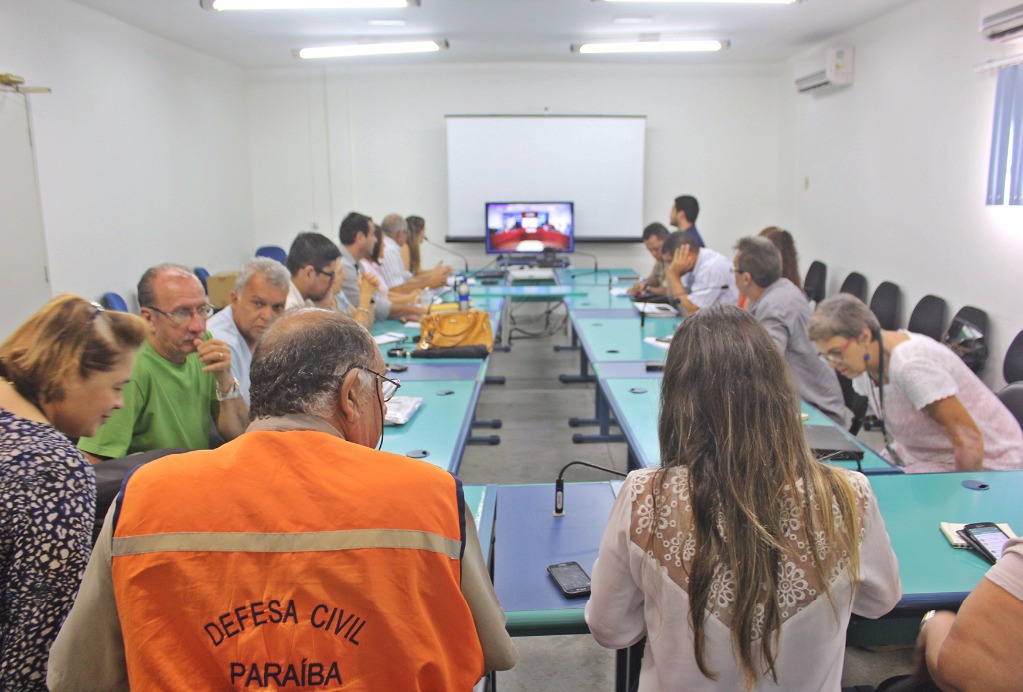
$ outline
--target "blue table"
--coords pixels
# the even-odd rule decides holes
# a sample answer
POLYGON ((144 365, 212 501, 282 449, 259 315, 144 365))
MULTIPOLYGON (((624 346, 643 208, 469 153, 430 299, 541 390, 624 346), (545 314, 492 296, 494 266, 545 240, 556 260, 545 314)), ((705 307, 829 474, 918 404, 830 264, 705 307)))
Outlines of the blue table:
POLYGON ((555 281, 560 284, 569 284, 577 286, 590 285, 607 285, 609 280, 616 285, 622 285, 627 287, 639 280, 639 275, 634 270, 626 268, 613 268, 593 270, 582 267, 568 267, 554 269, 555 281))

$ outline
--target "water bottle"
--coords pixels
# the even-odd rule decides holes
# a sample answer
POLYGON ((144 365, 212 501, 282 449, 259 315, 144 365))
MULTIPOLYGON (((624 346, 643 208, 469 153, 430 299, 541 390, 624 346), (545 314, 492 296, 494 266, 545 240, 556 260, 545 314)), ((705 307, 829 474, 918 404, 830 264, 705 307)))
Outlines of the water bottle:
POLYGON ((465 311, 469 310, 469 286, 466 277, 463 276, 457 286, 458 303, 459 311, 465 311))

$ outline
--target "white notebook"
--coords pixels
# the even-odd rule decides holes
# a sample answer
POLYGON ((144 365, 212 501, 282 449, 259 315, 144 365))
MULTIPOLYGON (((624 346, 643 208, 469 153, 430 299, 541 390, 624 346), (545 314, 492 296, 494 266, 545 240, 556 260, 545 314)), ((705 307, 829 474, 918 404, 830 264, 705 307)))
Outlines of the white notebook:
POLYGON ((415 413, 423 403, 423 397, 411 396, 394 396, 387 404, 387 413, 385 419, 385 425, 394 426, 403 425, 409 422, 415 413))

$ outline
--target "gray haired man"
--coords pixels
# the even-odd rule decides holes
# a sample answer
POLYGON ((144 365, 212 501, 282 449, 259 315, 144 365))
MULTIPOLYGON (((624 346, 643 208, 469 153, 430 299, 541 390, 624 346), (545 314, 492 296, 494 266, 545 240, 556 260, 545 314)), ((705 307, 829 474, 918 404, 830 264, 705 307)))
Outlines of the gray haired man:
POLYGON ((258 256, 246 263, 239 274, 231 295, 231 305, 209 319, 207 326, 212 335, 228 344, 231 355, 232 373, 239 383, 242 396, 248 406, 250 399, 250 368, 253 351, 258 340, 271 323, 283 314, 290 286, 290 275, 286 268, 275 260, 258 256))

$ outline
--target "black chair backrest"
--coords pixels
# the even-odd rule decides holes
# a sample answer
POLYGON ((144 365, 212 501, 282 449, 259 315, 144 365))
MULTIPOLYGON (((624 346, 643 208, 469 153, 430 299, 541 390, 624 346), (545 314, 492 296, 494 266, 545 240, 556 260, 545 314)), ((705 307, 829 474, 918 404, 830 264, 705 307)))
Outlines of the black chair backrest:
POLYGON ((1003 362, 1003 377, 1007 383, 1013 383, 1023 381, 1023 330, 1013 339, 1006 352, 1003 362))
POLYGON ((989 331, 989 319, 988 315, 984 310, 971 306, 963 306, 952 319, 963 319, 974 325, 983 335, 988 335, 989 331))
POLYGON ((857 272, 851 272, 842 283, 839 292, 853 295, 865 303, 867 300, 867 282, 865 276, 857 272))
POLYGON ((161 449, 144 452, 140 452, 124 457, 106 460, 94 466, 97 490, 96 513, 93 532, 93 545, 100 532, 106 515, 120 489, 124 477, 137 466, 145 464, 167 455, 190 451, 186 449, 161 449))
POLYGON ((946 301, 938 296, 926 295, 915 305, 906 328, 911 332, 927 335, 933 339, 940 341, 947 327, 947 315, 948 309, 946 301))
POLYGON ((826 289, 827 267, 824 263, 815 260, 810 265, 805 276, 803 289, 809 300, 815 303, 818 303, 824 300, 826 289))
POLYGON ((900 327, 901 289, 894 283, 886 281, 880 284, 872 295, 869 307, 877 318, 883 330, 894 330, 900 327))
POLYGON ((1023 429, 1023 382, 1015 382, 1009 384, 997 394, 999 399, 1013 415, 1023 429))

